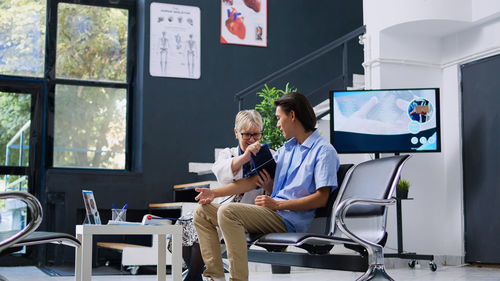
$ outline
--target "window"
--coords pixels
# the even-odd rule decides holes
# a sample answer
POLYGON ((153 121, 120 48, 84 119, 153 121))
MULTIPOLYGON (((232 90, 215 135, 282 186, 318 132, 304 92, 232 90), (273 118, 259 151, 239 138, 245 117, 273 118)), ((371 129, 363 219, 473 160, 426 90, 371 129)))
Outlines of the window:
POLYGON ((2 0, 0 3, 0 74, 39 77, 43 77, 44 70, 45 48, 46 16, 46 7, 45 0, 2 0))
POLYGON ((63 167, 125 169, 126 106, 127 102, 126 90, 102 87, 92 87, 65 85, 57 85, 55 99, 54 166, 63 167))
MULTIPOLYGON (((36 138, 31 138, 32 135, 40 135, 39 125, 36 129, 32 128, 32 120, 34 116, 32 109, 37 100, 35 96, 40 92, 25 85, 22 88, 14 83, 7 85, 8 83, 0 80, 0 187, 0 191, 17 191, 26 192, 30 191, 30 184, 33 180, 30 172, 36 159, 33 153, 37 147, 36 138)), ((2 225, 0 228, 0 233, 6 231, 19 230, 24 228, 27 217, 27 209, 25 204, 17 200, 0 200, 0 212, 2 219, 2 225)))
POLYGON ((61 3, 58 6, 58 14, 56 64, 56 77, 61 78, 104 81, 126 82, 128 23, 128 11, 124 9, 111 8, 61 3))
MULTIPOLYGON (((0 191, 20 191, 41 194, 43 203, 45 194, 41 191, 43 170, 50 167, 76 168, 111 169, 123 170, 130 169, 130 156, 128 126, 131 122, 129 113, 134 63, 135 23, 135 0, 106 1, 98 0, 0 0, 0 191)), ((13 200, 0 200, 1 223, 0 232, 21 229, 26 225, 27 206, 13 200)))
POLYGON ((131 67, 130 59, 129 33, 130 13, 129 9, 118 7, 107 7, 91 5, 84 5, 86 1, 78 1, 79 5, 64 1, 57 4, 57 23, 56 30, 57 36, 55 58, 54 109, 53 167, 60 167, 127 170, 127 112, 131 86, 131 77, 127 76, 131 67))
POLYGON ((0 166, 5 166, 3 173, 24 175, 41 168, 81 168, 130 170, 130 137, 128 124, 132 123, 129 111, 135 58, 135 16, 136 0, 105 1, 99 0, 0 0, 0 105, 2 109, 0 116, 0 166), (35 151, 39 160, 36 167, 31 167, 30 160, 35 151), (30 136, 36 136, 37 147, 30 143, 30 136), (40 139, 41 135, 47 136, 45 140, 40 139), (33 134, 33 128, 38 134, 33 134))
POLYGON ((0 165, 11 166, 29 166, 29 149, 31 114, 31 95, 26 94, 3 92, 0 91, 0 107, 2 110, 0 113, 0 165))

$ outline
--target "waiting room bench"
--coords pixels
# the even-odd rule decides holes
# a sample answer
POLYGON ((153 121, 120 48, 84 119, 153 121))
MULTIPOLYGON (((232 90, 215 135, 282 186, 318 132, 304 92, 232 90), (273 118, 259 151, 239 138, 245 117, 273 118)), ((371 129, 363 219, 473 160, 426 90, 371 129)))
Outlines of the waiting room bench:
POLYGON ((247 239, 249 246, 255 245, 265 248, 268 252, 250 249, 248 253, 248 260, 254 262, 306 267, 365 272, 358 280, 393 280, 385 271, 383 248, 387 240, 386 223, 388 205, 394 204, 396 200, 392 198, 404 164, 410 156, 405 154, 362 162, 354 167, 342 164, 337 174, 339 183, 338 194, 332 193, 324 210, 318 209, 316 217, 308 233, 286 233, 248 234, 247 239), (334 245, 341 245, 358 253, 351 255, 329 253, 334 245), (289 245, 305 249, 307 253, 284 252, 289 245), (327 211, 327 217, 322 217, 323 211, 327 211))

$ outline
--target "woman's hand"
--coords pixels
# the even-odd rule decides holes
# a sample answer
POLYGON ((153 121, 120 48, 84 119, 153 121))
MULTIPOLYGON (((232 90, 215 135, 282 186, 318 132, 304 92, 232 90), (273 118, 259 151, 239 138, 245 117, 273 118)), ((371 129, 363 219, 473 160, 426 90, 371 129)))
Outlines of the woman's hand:
POLYGON ((195 191, 200 193, 194 198, 200 203, 198 204, 207 204, 211 203, 214 199, 215 197, 213 193, 213 191, 208 188, 196 188, 195 191))
POLYGON ((251 154, 256 155, 260 149, 261 145, 262 144, 258 141, 256 141, 256 142, 247 146, 244 153, 247 158, 247 162, 248 161, 250 160, 250 156, 251 154))
POLYGON ((279 210, 280 202, 281 201, 277 201, 266 195, 260 195, 256 197, 255 201, 255 205, 256 205, 268 208, 272 210, 279 210))
POLYGON ((231 163, 231 169, 234 176, 241 169, 244 164, 249 162, 251 159, 251 154, 257 155, 256 154, 260 149, 261 145, 259 141, 256 141, 255 143, 248 145, 242 155, 233 158, 232 162, 231 163))
POLYGON ((273 185, 274 181, 269 174, 265 169, 264 169, 260 171, 259 174, 260 177, 257 177, 257 185, 265 190, 268 195, 272 194, 273 189, 273 185))

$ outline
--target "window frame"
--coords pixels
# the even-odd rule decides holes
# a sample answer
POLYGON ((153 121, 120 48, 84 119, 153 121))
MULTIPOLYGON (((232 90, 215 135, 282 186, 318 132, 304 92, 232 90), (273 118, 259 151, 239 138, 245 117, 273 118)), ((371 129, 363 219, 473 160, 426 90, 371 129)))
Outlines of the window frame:
MULTIPOLYGON (((43 105, 44 83, 41 78, 35 78, 21 77, 6 75, 0 75, 0 91, 26 95, 31 95, 31 101, 30 118, 31 122, 30 129, 29 166, 12 166, 0 165, 0 174, 5 175, 27 176, 28 180, 28 193, 32 194, 38 198, 42 198, 41 194, 42 172, 42 163, 43 153, 42 149, 43 135, 43 105)), ((3 264, 17 264, 23 261, 23 257, 35 257, 36 251, 32 248, 27 248, 25 253, 20 256, 10 256, 3 264)))
POLYGON ((50 169, 65 170, 106 171, 130 171, 133 169, 132 164, 132 151, 133 93, 134 74, 136 61, 136 0, 111 0, 107 1, 97 0, 47 0, 46 48, 45 53, 45 72, 44 77, 47 84, 47 124, 46 133, 47 135, 45 149, 46 155, 45 166, 50 169), (125 158, 124 169, 93 168, 79 167, 54 167, 54 157, 55 95, 56 85, 85 86, 125 89, 127 101, 126 116, 125 158), (107 8, 116 8, 128 10, 127 60, 126 73, 126 82, 102 81, 85 80, 73 79, 56 78, 57 39, 58 13, 58 7, 59 3, 73 4, 78 5, 86 5, 107 8))
MULTIPOLYGON (((45 26, 45 49, 43 71, 42 76, 29 76, 0 73, 0 91, 31 94, 30 156, 28 167, 22 166, 0 166, 0 174, 19 175, 28 175, 28 193, 32 194, 39 198, 45 210, 50 212, 50 208, 46 208, 49 201, 58 199, 51 199, 43 187, 48 170, 56 170, 62 174, 78 174, 134 176, 138 174, 133 170, 140 169, 139 164, 133 163, 133 153, 138 154, 132 150, 133 130, 134 87, 136 71, 136 42, 138 25, 137 19, 138 0, 41 0, 46 2, 45 26), (53 149, 55 89, 56 84, 64 84, 90 86, 100 86, 126 89, 127 104, 126 113, 125 169, 116 170, 103 168, 90 169, 86 168, 53 168, 53 149), (119 8, 128 10, 128 26, 126 82, 102 82, 56 79, 55 74, 57 27, 57 7, 59 3, 80 4, 109 8, 119 8)), ((28 248, 25 254, 18 256, 9 256, 2 264, 13 264, 26 263, 26 256, 32 260, 41 256, 37 248, 28 248)), ((48 221, 44 222, 45 225, 51 225, 50 216, 48 221)), ((41 252, 43 257, 45 251, 42 248, 41 252)))
POLYGON ((14 166, 0 165, 0 174, 18 175, 20 176, 24 175, 28 176, 28 193, 34 194, 35 196, 39 196, 40 190, 38 187, 41 183, 40 176, 42 152, 42 141, 38 136, 42 135, 42 128, 43 124, 42 113, 42 107, 43 87, 42 80, 37 78, 29 79, 25 79, 12 76, 0 75, 0 91, 29 95, 31 96, 31 103, 30 118, 31 122, 30 129, 29 166, 14 166))

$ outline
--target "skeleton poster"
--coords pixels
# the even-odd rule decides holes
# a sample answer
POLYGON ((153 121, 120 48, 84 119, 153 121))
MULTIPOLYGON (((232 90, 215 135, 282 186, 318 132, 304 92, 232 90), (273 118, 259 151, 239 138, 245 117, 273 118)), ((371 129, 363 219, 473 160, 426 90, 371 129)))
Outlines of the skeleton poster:
POLYGON ((200 11, 199 7, 181 5, 177 5, 153 2, 150 6, 150 65, 149 69, 152 76, 195 79, 199 79, 201 74, 200 67, 200 45, 200 11))
POLYGON ((256 46, 263 47, 267 47, 267 0, 221 0, 221 43, 228 44, 235 44, 256 46))

